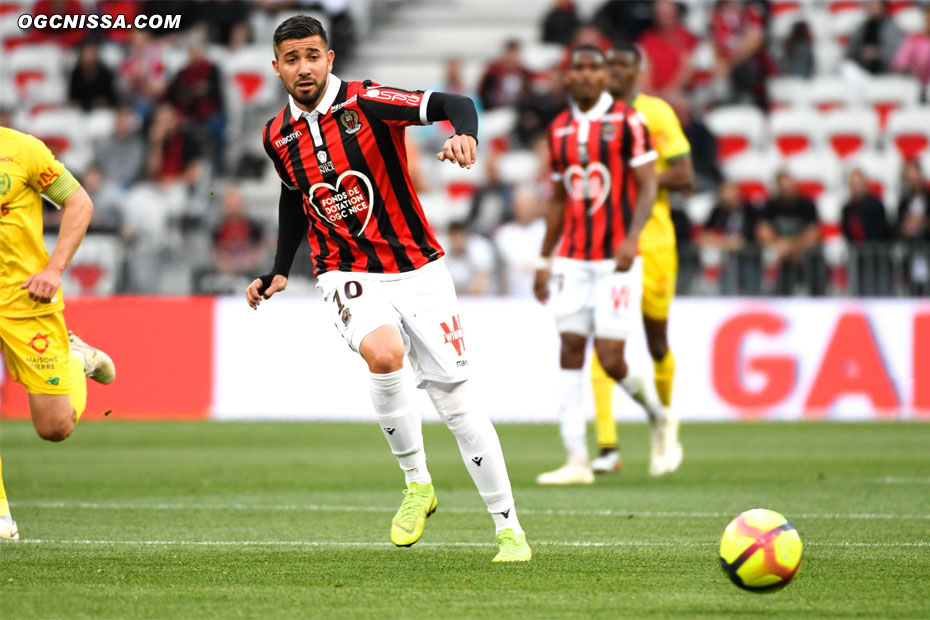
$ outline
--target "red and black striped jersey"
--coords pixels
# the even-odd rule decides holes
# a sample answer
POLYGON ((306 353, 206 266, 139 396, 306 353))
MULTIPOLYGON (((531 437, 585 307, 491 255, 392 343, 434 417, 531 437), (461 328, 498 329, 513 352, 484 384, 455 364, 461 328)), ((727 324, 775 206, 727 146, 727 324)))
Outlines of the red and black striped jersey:
POLYGON ((319 105, 311 112, 302 111, 292 100, 263 128, 264 147, 284 184, 303 193, 303 211, 309 219, 308 237, 314 273, 318 275, 330 271, 381 273, 410 272, 442 256, 443 252, 427 221, 408 172, 404 133, 406 125, 427 124, 426 113, 430 92, 414 92, 374 85, 369 82, 344 82, 330 73, 325 93, 319 105))
POLYGON ((563 182, 566 191, 565 224, 557 255, 563 257, 585 260, 604 260, 613 258, 632 221, 635 191, 632 169, 655 160, 657 155, 652 148, 645 120, 639 112, 620 101, 614 101, 607 93, 603 93, 595 106, 586 112, 581 112, 574 104, 556 117, 549 126, 547 134, 550 152, 553 182, 563 182))

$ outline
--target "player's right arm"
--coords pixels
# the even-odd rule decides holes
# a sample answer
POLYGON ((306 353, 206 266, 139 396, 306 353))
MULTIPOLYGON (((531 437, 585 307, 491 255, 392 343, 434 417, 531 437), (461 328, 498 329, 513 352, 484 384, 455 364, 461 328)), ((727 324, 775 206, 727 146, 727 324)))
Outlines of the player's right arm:
POLYGON ((279 201, 279 225, 277 247, 274 266, 270 273, 258 277, 247 287, 246 298, 250 307, 257 309, 263 298, 267 299, 277 292, 285 290, 290 269, 301 240, 307 233, 309 222, 303 210, 303 196, 301 191, 292 189, 282 185, 279 201))
POLYGON ((547 202, 546 213, 546 229, 540 253, 539 265, 536 270, 534 284, 534 295, 540 302, 545 303, 549 297, 549 289, 548 285, 551 275, 551 258, 564 229, 565 221, 565 212, 567 196, 564 185, 561 180, 553 180, 551 196, 547 202))

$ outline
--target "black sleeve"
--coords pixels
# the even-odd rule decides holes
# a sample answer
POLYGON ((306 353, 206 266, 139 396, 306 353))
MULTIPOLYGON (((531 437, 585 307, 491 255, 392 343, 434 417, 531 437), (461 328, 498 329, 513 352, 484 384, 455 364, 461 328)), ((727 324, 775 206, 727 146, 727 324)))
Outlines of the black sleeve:
POLYGON ((455 94, 439 92, 432 92, 427 103, 427 121, 432 122, 449 120, 453 126, 457 135, 469 135, 477 140, 478 124, 477 112, 473 101, 468 97, 455 94))
POLYGON ((274 266, 271 273, 259 276, 263 283, 258 293, 263 293, 265 288, 269 285, 275 275, 288 276, 297 250, 302 239, 307 233, 309 222, 303 211, 303 196, 300 190, 292 190, 282 186, 279 201, 279 224, 277 246, 274 266))

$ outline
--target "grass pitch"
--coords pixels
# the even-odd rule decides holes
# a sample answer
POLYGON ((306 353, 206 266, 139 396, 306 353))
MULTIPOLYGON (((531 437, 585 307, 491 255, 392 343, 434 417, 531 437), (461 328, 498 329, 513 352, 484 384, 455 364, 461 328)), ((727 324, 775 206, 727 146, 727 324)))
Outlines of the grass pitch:
POLYGON ((59 445, 40 442, 29 424, 4 422, 0 434, 5 480, 23 541, 0 544, 0 618, 84 618, 479 617, 483 618, 810 617, 930 617, 930 424, 706 424, 684 426, 685 461, 679 473, 654 481, 647 477, 647 427, 624 426, 621 437, 625 467, 620 475, 599 478, 593 487, 537 488, 535 474, 561 464, 562 450, 554 426, 500 425, 499 430, 515 488, 517 507, 536 556, 528 565, 494 565, 493 524, 471 483, 450 432, 438 424, 424 427, 430 465, 440 504, 421 541, 409 550, 389 545, 389 520, 401 500, 402 477, 376 424, 264 423, 81 423, 72 438, 59 445), (763 595, 737 590, 718 566, 716 543, 729 518, 751 507, 766 507, 787 514, 806 543, 801 572, 785 590, 763 595))

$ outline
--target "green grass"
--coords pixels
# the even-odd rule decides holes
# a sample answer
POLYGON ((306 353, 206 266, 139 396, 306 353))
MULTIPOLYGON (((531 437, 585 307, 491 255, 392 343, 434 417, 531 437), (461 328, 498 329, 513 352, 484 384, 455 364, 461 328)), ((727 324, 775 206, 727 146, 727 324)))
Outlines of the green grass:
POLYGON ((647 428, 641 425, 621 429, 626 469, 587 488, 538 488, 534 475, 559 464, 563 455, 554 426, 499 426, 519 509, 536 557, 525 565, 493 565, 493 526, 462 464, 454 441, 444 426, 425 427, 429 463, 441 505, 420 543, 407 550, 388 545, 389 521, 401 498, 402 477, 376 425, 325 424, 137 423, 81 423, 73 437, 59 446, 39 441, 29 424, 4 422, 0 436, 6 485, 24 541, 0 545, 0 618, 198 618, 365 617, 576 618, 713 617, 795 618, 804 617, 930 617, 930 424, 705 424, 684 427, 686 458, 680 473, 654 481, 646 476, 647 428), (768 507, 788 515, 806 543, 801 573, 786 590, 762 595, 737 590, 719 568, 715 546, 730 517, 752 507, 768 507), (613 543, 608 546, 566 546, 570 542, 613 543))

